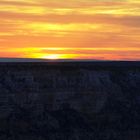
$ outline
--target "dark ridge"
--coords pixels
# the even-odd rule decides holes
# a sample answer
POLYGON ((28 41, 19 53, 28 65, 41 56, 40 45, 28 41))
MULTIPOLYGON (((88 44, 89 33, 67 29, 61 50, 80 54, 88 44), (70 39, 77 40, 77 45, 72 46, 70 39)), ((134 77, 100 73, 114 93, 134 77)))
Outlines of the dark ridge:
POLYGON ((4 62, 0 63, 0 140, 140 140, 140 66, 140 62, 130 61, 62 61, 48 61, 46 62, 4 62))
POLYGON ((10 68, 15 67, 24 68, 28 69, 26 68, 36 68, 36 69, 40 68, 44 69, 45 68, 50 68, 67 69, 74 69, 79 68, 96 69, 129 69, 140 68, 140 61, 68 61, 70 62, 66 61, 67 62, 63 61, 50 61, 46 62, 0 62, 0 68, 6 68, 8 66, 10 68))

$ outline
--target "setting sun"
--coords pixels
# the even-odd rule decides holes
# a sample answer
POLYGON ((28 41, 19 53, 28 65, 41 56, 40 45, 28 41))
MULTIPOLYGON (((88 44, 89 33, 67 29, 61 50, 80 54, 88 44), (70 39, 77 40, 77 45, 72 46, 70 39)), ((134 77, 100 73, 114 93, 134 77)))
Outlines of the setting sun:
POLYGON ((41 58, 53 60, 57 59, 61 59, 61 56, 57 54, 50 54, 52 55, 48 55, 41 58))
POLYGON ((51 54, 44 56, 40 56, 40 58, 53 60, 60 59, 75 59, 76 57, 76 55, 72 54, 51 54))

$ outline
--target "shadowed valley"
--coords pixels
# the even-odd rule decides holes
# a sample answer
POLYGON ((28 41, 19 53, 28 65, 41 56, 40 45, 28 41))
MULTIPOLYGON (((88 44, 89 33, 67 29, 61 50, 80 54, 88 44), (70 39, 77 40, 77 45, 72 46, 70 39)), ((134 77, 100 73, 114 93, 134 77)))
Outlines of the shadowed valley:
POLYGON ((140 62, 50 62, 46 63, 44 62, 8 63, 0 63, 0 140, 44 140, 140 140, 140 85, 140 62))

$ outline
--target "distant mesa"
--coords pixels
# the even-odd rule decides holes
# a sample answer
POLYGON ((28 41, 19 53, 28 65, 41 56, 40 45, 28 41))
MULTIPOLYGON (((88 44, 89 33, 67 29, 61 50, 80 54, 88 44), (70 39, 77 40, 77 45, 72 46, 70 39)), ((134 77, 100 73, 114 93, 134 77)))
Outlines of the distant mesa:
POLYGON ((86 64, 84 63, 88 62, 92 63, 92 62, 96 63, 100 62, 101 63, 105 63, 103 64, 107 63, 112 64, 112 62, 124 63, 128 64, 130 62, 138 63, 139 65, 140 61, 134 61, 118 60, 106 60, 90 59, 51 59, 35 58, 2 58, 1 56, 0 61, 0 63, 6 63, 11 62, 9 63, 15 62, 19 62, 17 63, 24 62, 22 63, 30 62, 28 63, 33 62, 77 62, 86 64))
POLYGON ((73 59, 45 59, 37 58, 39 59, 31 58, 0 58, 0 62, 74 62, 72 61, 76 62, 75 61, 79 62, 88 61, 86 62, 93 61, 100 61, 98 60, 93 60, 95 59, 91 60, 87 60, 73 59))
POLYGON ((0 62, 46 62, 48 60, 43 59, 39 59, 27 58, 0 58, 0 62))

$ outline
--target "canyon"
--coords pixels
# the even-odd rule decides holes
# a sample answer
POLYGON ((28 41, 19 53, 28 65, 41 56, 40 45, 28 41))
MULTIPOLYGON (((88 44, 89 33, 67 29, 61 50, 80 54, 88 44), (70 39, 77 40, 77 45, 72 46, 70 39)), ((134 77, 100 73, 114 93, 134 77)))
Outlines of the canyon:
POLYGON ((140 132, 140 62, 47 62, 42 62, 10 63, 4 62, 6 63, 0 63, 0 140, 13 140, 17 139, 32 140, 50 140, 86 140, 111 140, 115 139, 120 140, 140 140, 139 130, 140 132))

